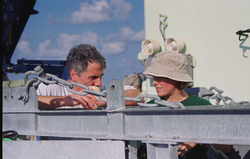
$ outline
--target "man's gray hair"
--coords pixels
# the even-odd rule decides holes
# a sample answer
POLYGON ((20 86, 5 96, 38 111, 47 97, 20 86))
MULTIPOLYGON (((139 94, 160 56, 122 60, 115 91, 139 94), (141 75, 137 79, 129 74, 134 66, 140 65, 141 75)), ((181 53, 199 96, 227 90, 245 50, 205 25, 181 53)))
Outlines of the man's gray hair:
POLYGON ((71 69, 74 69, 78 76, 79 76, 87 69, 89 61, 90 62, 96 62, 101 65, 104 70, 106 68, 106 64, 105 59, 96 49, 95 47, 88 44, 80 44, 80 45, 72 47, 67 57, 67 61, 66 63, 68 78, 71 79, 70 72, 71 69))

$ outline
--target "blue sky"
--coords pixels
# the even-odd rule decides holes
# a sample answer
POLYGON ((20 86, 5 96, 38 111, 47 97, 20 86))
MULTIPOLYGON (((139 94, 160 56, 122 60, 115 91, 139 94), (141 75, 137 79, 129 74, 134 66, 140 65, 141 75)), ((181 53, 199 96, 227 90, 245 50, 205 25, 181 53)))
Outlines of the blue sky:
MULTIPOLYGON (((126 74, 127 75, 136 72, 138 73, 143 72, 144 68, 137 58, 139 52, 141 52, 141 43, 144 39, 144 5, 143 0, 37 0, 34 9, 40 12, 39 14, 31 15, 28 21, 17 46, 11 60, 15 65, 18 59, 24 58, 28 60, 66 60, 68 52, 72 46, 83 43, 90 44, 96 47, 99 52, 105 57, 107 64, 107 69, 104 70, 103 82, 107 84, 110 79, 120 79, 122 82, 126 74)), ((23 74, 15 74, 9 73, 7 77, 11 80, 23 79, 23 74)))

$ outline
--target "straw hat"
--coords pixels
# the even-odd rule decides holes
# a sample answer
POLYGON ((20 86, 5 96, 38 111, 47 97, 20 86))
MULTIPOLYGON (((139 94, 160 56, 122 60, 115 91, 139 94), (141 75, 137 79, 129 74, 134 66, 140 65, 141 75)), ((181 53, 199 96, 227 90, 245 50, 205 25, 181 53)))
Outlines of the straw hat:
POLYGON ((187 59, 184 55, 173 51, 166 51, 159 53, 154 56, 149 66, 143 73, 144 74, 150 75, 158 77, 165 77, 176 81, 187 82, 191 82, 193 81, 189 74, 188 75, 187 66, 188 64, 187 59))

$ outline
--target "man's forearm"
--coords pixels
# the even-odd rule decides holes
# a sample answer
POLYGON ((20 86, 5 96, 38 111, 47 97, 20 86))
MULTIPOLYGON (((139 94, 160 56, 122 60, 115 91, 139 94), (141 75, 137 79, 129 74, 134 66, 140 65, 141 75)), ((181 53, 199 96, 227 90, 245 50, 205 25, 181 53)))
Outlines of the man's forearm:
MULTIPOLYGON (((134 98, 138 96, 139 94, 140 96, 140 92, 135 89, 129 89, 124 91, 124 96, 127 97, 134 97, 134 98)), ((125 106, 137 106, 137 103, 134 101, 125 101, 125 106)), ((144 103, 144 99, 143 98, 142 103, 144 103)))
MULTIPOLYGON (((73 95, 63 96, 42 96, 38 95, 38 108, 41 109, 45 110, 46 109, 53 109, 64 106, 74 106, 80 104, 84 100, 80 98, 84 98, 86 99, 86 97, 84 97, 77 95, 71 94, 73 95)), ((136 97, 140 94, 137 90, 133 89, 128 89, 130 90, 125 90, 124 94, 126 98, 127 97, 136 97)), ((136 106, 137 104, 136 102, 132 101, 125 101, 125 106, 136 106)), ((107 103, 100 100, 99 106, 105 106, 106 104, 107 103)), ((145 100, 141 101, 144 102, 144 101, 145 100)), ((86 102, 86 100, 84 101, 86 102)), ((90 102, 89 104, 91 104, 90 102)))
POLYGON ((68 106, 73 105, 73 101, 72 103, 66 101, 70 101, 66 99, 71 97, 65 96, 42 96, 38 95, 38 108, 42 110, 49 109, 53 109, 63 106, 68 106))
MULTIPOLYGON (((125 101, 125 106, 137 106, 137 103, 133 101, 125 101)), ((101 100, 100 99, 98 106, 99 107, 107 106, 107 103, 101 100)))

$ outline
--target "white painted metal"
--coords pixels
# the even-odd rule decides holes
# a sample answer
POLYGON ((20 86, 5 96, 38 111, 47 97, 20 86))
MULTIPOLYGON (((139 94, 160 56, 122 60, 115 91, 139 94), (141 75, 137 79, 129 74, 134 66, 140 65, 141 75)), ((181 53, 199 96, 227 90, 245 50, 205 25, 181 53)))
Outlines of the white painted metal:
MULTIPOLYGON (((166 21, 169 25, 166 27, 164 32, 167 38, 181 37, 185 41, 186 47, 184 50, 186 54, 191 54, 195 59, 197 63, 194 69, 194 87, 203 87, 210 88, 211 86, 215 86, 220 89, 224 90, 224 94, 234 99, 236 102, 241 101, 250 101, 250 37, 241 36, 246 39, 242 41, 239 41, 239 36, 235 33, 240 30, 245 30, 250 28, 250 0, 244 0, 239 1, 233 0, 211 0, 207 1, 203 0, 144 0, 145 30, 145 39, 158 40, 164 52, 164 42, 159 29, 159 14, 169 15, 166 21)), ((146 94, 155 94, 155 90, 150 83, 150 79, 148 79, 145 87, 143 88, 147 89, 146 94)))

